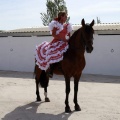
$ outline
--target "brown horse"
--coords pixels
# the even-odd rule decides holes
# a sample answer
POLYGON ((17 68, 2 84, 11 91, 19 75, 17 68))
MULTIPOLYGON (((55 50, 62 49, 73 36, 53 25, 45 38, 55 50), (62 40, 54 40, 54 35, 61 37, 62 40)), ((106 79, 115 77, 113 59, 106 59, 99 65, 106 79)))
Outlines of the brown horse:
MULTIPOLYGON (((94 29, 93 31, 94 20, 89 24, 85 24, 85 22, 83 18, 81 22, 82 26, 82 27, 75 31, 71 37, 70 36, 69 43, 69 47, 67 51, 64 55, 64 59, 61 62, 57 63, 54 64, 54 71, 52 71, 56 74, 60 74, 64 75, 65 79, 66 89, 65 110, 65 112, 71 112, 70 106, 69 105, 69 101, 70 85, 70 78, 73 77, 74 79, 74 100, 73 100, 75 104, 75 109, 76 111, 80 111, 81 109, 77 101, 78 83, 80 79, 82 72, 86 64, 85 61, 85 56, 84 58, 85 51, 85 49, 87 53, 91 53, 93 50, 93 39, 94 29)), ((38 84, 40 83, 43 88, 44 86, 45 92, 45 101, 48 102, 49 102, 49 98, 47 96, 47 88, 49 80, 45 71, 39 69, 37 65, 35 66, 36 72, 36 87, 37 101, 40 101, 41 99, 39 95, 39 91, 38 84)))

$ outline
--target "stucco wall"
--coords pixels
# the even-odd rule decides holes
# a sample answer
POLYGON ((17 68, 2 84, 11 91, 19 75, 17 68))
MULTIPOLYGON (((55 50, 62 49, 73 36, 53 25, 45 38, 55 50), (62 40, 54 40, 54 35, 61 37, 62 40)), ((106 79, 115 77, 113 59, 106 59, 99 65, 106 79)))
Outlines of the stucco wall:
POLYGON ((41 43, 46 40, 47 41, 49 41, 53 38, 47 37, 38 37, 35 36, 31 37, 1 37, 0 40, 0 70, 4 70, 17 71, 23 71, 30 72, 34 71, 34 62, 35 46, 38 45, 40 43, 41 43))
MULTIPOLYGON (((34 61, 35 47, 36 45, 41 43, 44 41, 51 41, 52 37, 48 36, 38 37, 36 36, 32 36, 34 37, 0 37, 0 70, 20 71, 33 72, 34 70, 34 61)), ((94 37, 94 50, 91 54, 85 53, 86 61, 86 66, 83 72, 83 73, 96 74, 111 75, 115 75, 120 76, 120 35, 99 35, 95 34, 94 37)))
POLYGON ((85 73, 96 74, 111 75, 115 75, 120 76, 120 35, 95 35, 94 38, 94 51, 90 54, 85 54, 86 58, 86 67, 83 72, 85 73))

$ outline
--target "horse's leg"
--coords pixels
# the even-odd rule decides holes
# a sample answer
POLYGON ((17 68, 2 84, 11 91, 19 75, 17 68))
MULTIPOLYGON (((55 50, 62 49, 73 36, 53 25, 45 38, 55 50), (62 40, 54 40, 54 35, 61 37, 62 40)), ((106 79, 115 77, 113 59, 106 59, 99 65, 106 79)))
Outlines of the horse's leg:
POLYGON ((44 88, 45 101, 46 102, 50 102, 49 98, 47 96, 47 87, 44 88))
POLYGON ((36 92, 37 98, 36 99, 37 101, 41 101, 41 99, 39 93, 39 83, 40 85, 39 79, 41 74, 41 70, 39 69, 37 65, 35 65, 35 69, 34 71, 35 75, 35 78, 36 82, 35 80, 36 84, 36 92))
POLYGON ((70 111, 71 113, 71 109, 70 108, 68 98, 69 100, 70 87, 70 78, 69 77, 65 77, 66 90, 66 96, 65 103, 66 107, 65 108, 65 112, 69 113, 70 111))
POLYGON ((77 111, 81 111, 81 109, 78 103, 77 98, 78 89, 78 85, 79 79, 81 77, 74 77, 74 97, 75 109, 77 111))
POLYGON ((36 99, 37 101, 41 101, 41 99, 39 93, 39 81, 36 77, 36 92, 37 98, 36 99))

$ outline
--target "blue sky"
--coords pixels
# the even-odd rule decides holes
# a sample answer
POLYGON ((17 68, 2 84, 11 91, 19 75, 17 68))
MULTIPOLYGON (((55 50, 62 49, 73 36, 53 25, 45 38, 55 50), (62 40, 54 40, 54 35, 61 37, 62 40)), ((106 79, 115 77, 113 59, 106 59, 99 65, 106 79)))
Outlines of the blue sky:
MULTIPOLYGON (((0 30, 9 30, 22 28, 31 27, 38 27, 43 26, 42 23, 42 21, 40 17, 40 13, 45 12, 46 14, 46 0, 0 0, 0 30)), ((85 0, 65 0, 68 11, 68 15, 70 16, 70 23, 75 24, 79 24, 81 23, 81 19, 84 18, 87 23, 91 22, 94 18, 96 21, 96 17, 99 17, 102 23, 107 23, 120 22, 120 0, 89 0, 91 1, 85 0)))

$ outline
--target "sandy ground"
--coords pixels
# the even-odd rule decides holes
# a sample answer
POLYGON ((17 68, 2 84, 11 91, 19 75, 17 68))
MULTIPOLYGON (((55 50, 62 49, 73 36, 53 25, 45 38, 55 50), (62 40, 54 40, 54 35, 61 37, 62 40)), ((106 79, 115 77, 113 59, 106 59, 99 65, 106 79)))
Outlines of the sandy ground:
POLYGON ((74 91, 73 81, 71 81, 71 90, 69 100, 70 106, 72 111, 69 115, 64 112, 65 86, 64 79, 62 76, 58 76, 54 75, 54 78, 50 80, 49 86, 48 89, 48 95, 51 101, 51 102, 46 103, 45 101, 44 103, 44 97, 43 90, 41 87, 40 90, 41 94, 42 102, 37 103, 36 101, 35 103, 36 98, 35 89, 35 82, 33 78, 32 79, 33 75, 32 73, 10 72, 4 71, 0 71, 0 120, 120 120, 120 77, 109 76, 93 75, 82 75, 81 79, 79 83, 78 101, 81 107, 82 111, 76 112, 74 110, 73 95, 74 91))

